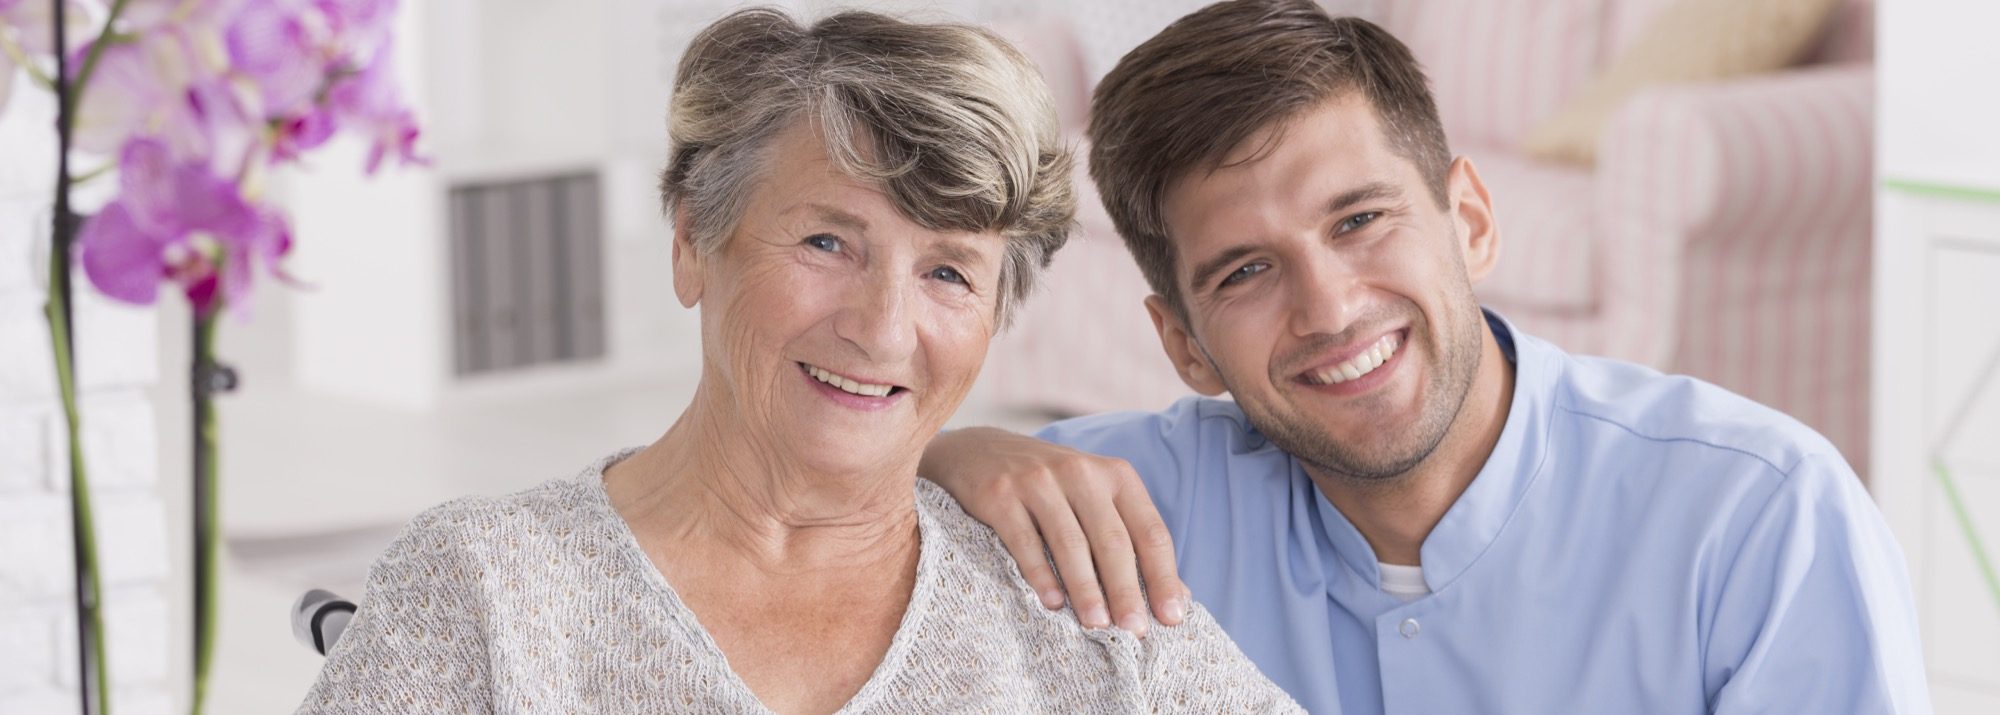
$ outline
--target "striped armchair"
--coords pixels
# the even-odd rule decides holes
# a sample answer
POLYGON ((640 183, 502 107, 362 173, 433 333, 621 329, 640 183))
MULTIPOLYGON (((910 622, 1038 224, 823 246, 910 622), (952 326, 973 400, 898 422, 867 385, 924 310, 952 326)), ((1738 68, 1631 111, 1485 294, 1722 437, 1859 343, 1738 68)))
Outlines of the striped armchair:
MULTIPOLYGON (((1872 150, 1872 4, 1857 0, 1843 8, 1811 62, 1789 70, 1727 82, 1648 89, 1619 110, 1601 139, 1595 167, 1543 164, 1515 150, 1524 134, 1581 88, 1671 0, 1327 0, 1329 5, 1376 20, 1404 39, 1427 66, 1454 151, 1472 158, 1491 191, 1503 236, 1500 266, 1478 289, 1481 300, 1529 331, 1576 352, 1611 356, 1703 378, 1794 415, 1830 437, 1856 466, 1866 465, 1872 150)), ((997 341, 981 388, 986 399, 1002 405, 1065 412, 1161 407, 1187 392, 1165 360, 1140 301, 1148 292, 1080 168, 1080 232, 1056 259, 1042 294, 1030 300, 1015 329, 997 341)), ((1093 22, 1107 27, 1118 18, 1079 17, 1075 45, 1036 31, 1028 49, 1067 94, 1058 101, 1076 118, 1088 107, 1083 91, 1131 43, 1185 10, 1125 23, 1111 51, 1092 46, 1093 22)), ((1096 14, 1118 13, 1121 2, 1094 4, 1096 14)))

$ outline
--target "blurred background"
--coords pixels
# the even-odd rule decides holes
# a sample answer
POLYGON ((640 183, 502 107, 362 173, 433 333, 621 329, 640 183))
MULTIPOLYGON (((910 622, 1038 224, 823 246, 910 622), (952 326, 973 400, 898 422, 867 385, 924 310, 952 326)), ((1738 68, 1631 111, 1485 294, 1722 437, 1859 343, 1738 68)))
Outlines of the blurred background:
MULTIPOLYGON (((1910 556, 1938 712, 2000 713, 2000 589, 1984 556, 2000 541, 2000 131, 1999 4, 1975 0, 1324 0, 1331 11, 1371 18, 1404 39, 1428 69, 1454 151, 1474 159, 1495 200, 1505 251, 1480 298, 1525 329, 1576 352, 1608 355, 1704 378, 1790 413, 1832 438, 1869 484, 1910 556)), ((286 268, 303 286, 262 283, 248 319, 224 318, 217 353, 241 373, 243 387, 221 400, 222 619, 211 712, 290 712, 315 677, 321 658, 291 639, 286 608, 307 587, 359 596, 368 564, 409 516, 456 495, 506 493, 574 472, 596 456, 657 437, 690 397, 699 365, 694 315, 674 301, 655 181, 666 152, 664 113, 679 52, 702 26, 744 3, 695 0, 424 0, 404 3, 396 22, 397 69, 433 164, 360 176, 361 145, 341 142, 271 185, 299 240, 286 268)), ((87 460, 97 478, 117 711, 165 714, 188 701, 189 314, 183 300, 141 310, 90 298, 78 313, 87 460)), ((0 564, 0 713, 75 712, 76 675, 61 424, 49 392, 47 335, 41 322, 51 99, 20 88, 0 119, 0 564)), ((1031 429, 1060 414, 1163 407, 1186 392, 1163 357, 1140 302, 1147 291, 1080 169, 1081 228, 1014 329, 997 341, 976 391, 955 422, 1031 429)), ((1201 3, 1187 0, 961 0, 949 2, 776 2, 810 19, 842 6, 989 24, 1037 60, 1081 149, 1090 87, 1125 51, 1201 3)))

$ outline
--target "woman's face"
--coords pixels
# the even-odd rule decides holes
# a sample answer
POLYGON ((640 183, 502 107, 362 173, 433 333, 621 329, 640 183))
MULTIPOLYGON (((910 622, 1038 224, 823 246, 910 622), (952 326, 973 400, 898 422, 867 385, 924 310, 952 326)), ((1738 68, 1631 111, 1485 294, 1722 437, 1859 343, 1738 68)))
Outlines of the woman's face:
POLYGON ((1004 240, 997 232, 935 232, 911 222, 877 186, 842 174, 831 161, 816 132, 801 122, 775 139, 760 183, 754 187, 734 234, 708 256, 677 237, 674 253, 676 290, 685 305, 701 305, 705 391, 712 391, 722 409, 733 410, 753 449, 826 474, 910 467, 966 395, 979 370, 994 331, 1004 240))

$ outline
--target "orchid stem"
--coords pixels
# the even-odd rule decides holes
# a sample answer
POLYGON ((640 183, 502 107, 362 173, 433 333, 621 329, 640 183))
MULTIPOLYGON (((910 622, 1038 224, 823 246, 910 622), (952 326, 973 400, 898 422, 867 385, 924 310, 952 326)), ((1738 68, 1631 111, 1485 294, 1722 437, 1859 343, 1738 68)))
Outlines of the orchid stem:
POLYGON ((70 86, 64 109, 73 120, 85 89, 107 45, 117 39, 113 29, 129 0, 114 0, 98 35, 98 40, 92 44, 75 79, 70 86))
POLYGON ((191 713, 198 715, 203 711, 213 659, 217 618, 219 556, 219 473, 217 456, 219 439, 214 403, 215 393, 233 387, 218 382, 225 370, 215 360, 217 317, 223 312, 218 304, 205 314, 196 314, 193 333, 194 359, 191 378, 195 434, 194 452, 195 484, 194 500, 195 576, 194 680, 191 713))
POLYGON ((88 182, 108 173, 116 168, 116 163, 107 163, 83 174, 71 177, 70 182, 72 187, 80 186, 88 182))
POLYGON ((48 90, 54 90, 54 80, 25 54, 24 50, 4 33, 0 33, 0 54, 4 54, 12 63, 22 68, 35 83, 48 90))
POLYGON ((86 713, 107 715, 110 711, 102 590, 91 496, 80 432, 81 425, 74 346, 74 318, 71 263, 78 222, 71 209, 69 158, 75 124, 75 86, 68 83, 66 0, 53 0, 53 42, 56 79, 51 85, 57 97, 57 165, 50 242, 48 297, 44 307, 50 333, 57 388, 64 412, 71 506, 75 593, 78 616, 78 667, 80 704, 86 713))
POLYGON ((73 526, 79 562, 79 582, 85 607, 80 615, 88 623, 90 638, 86 647, 96 656, 90 659, 93 672, 89 674, 96 687, 97 713, 109 713, 108 686, 109 680, 105 671, 105 649, 102 610, 103 605, 99 573, 93 511, 80 436, 80 418, 68 315, 70 311, 66 290, 67 252, 58 250, 51 255, 51 285, 45 311, 49 324, 57 379, 66 425, 73 526))

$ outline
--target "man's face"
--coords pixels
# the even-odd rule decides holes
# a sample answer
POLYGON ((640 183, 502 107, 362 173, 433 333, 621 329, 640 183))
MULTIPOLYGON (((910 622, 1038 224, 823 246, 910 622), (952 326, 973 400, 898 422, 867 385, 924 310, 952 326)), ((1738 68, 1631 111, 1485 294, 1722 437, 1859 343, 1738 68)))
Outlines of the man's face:
POLYGON ((1489 269, 1498 243, 1484 191, 1469 163, 1461 160, 1451 170, 1446 206, 1441 207, 1413 163, 1392 153, 1374 109, 1359 95, 1337 98, 1250 137, 1215 172, 1195 171, 1172 185, 1166 197, 1168 227, 1177 249, 1177 278, 1187 311, 1185 322, 1157 295, 1147 301, 1165 346, 1188 384, 1204 393, 1230 392, 1256 427, 1281 448, 1325 472, 1361 480, 1381 480, 1404 474, 1431 454, 1459 413, 1480 363, 1483 318, 1470 284, 1489 269))

